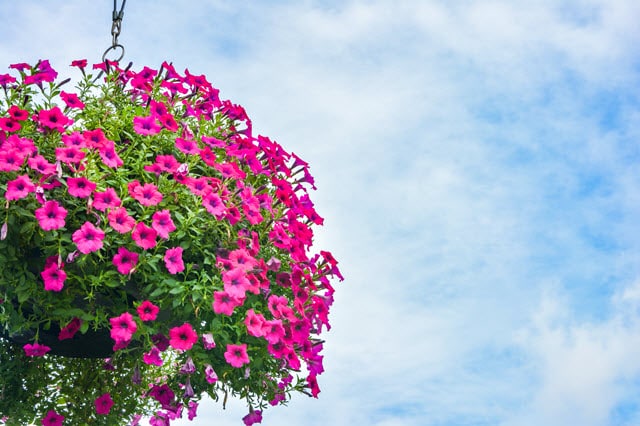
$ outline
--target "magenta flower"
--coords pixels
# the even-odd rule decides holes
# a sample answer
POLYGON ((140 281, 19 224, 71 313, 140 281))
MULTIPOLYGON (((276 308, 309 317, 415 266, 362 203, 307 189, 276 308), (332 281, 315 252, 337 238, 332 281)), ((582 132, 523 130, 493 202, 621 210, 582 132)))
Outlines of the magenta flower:
POLYGON ((248 334, 257 337, 261 337, 265 334, 263 328, 265 321, 265 317, 261 314, 256 314, 253 309, 249 309, 246 314, 245 318, 244 323, 247 328, 248 334))
POLYGON ((188 418, 189 420, 193 420, 197 415, 197 413, 198 403, 194 401, 189 401, 188 410, 188 414, 187 412, 188 418))
POLYGON ((79 331, 82 324, 82 320, 76 317, 72 319, 72 321, 66 326, 60 330, 58 338, 60 340, 71 339, 79 331))
POLYGON ((193 155, 199 153, 199 148, 196 142, 194 141, 181 138, 176 138, 175 143, 176 148, 185 154, 189 154, 193 155))
POLYGON ((174 399, 175 394, 167 384, 161 385, 154 385, 150 391, 149 390, 149 395, 155 399, 164 406, 169 406, 174 399))
POLYGON ((137 325, 130 313, 126 312, 117 317, 110 318, 110 322, 112 327, 110 333, 113 340, 117 342, 126 342, 130 341, 133 335, 137 329, 137 325))
POLYGON ((119 273, 125 275, 130 273, 135 267, 138 261, 139 257, 137 253, 130 251, 123 247, 119 247, 117 254, 113 258, 112 262, 116 267, 119 273))
POLYGON ((151 249, 156 246, 157 231, 141 222, 134 227, 132 234, 132 238, 136 244, 145 250, 151 249))
POLYGON ((55 153, 56 159, 61 162, 68 164, 79 164, 84 158, 86 154, 78 148, 74 146, 69 147, 62 147, 56 148, 55 153))
POLYGON ((51 200, 44 203, 43 206, 35 210, 35 216, 38 221, 41 228, 46 231, 58 229, 64 226, 67 213, 66 209, 62 208, 56 201, 51 200))
POLYGON ((243 417, 243 421, 246 426, 250 426, 257 423, 261 423, 262 421, 262 411, 260 410, 256 410, 250 409, 250 411, 247 415, 243 417))
POLYGON ((225 359, 232 367, 239 368, 246 364, 250 362, 247 352, 247 344, 228 344, 226 352, 224 354, 225 359))
POLYGON ((86 105, 81 101, 77 95, 73 93, 69 93, 62 91, 60 94, 61 99, 64 101, 67 106, 68 107, 74 109, 72 108, 83 109, 86 105))
POLYGON ((144 206, 152 206, 156 205, 162 201, 162 194, 158 190, 156 185, 150 183, 146 183, 142 185, 137 181, 133 181, 128 185, 129 192, 131 196, 144 206))
POLYGON ((134 117, 133 124, 134 130, 137 134, 145 136, 154 135, 160 132, 162 128, 156 121, 156 117, 152 116, 145 117, 134 117))
POLYGON ((215 291, 214 296, 213 309, 216 314, 222 314, 230 316, 233 314, 235 307, 239 306, 243 303, 243 299, 239 299, 234 297, 230 295, 224 291, 215 291))
POLYGON ((118 168, 124 164, 122 159, 118 155, 115 149, 115 145, 112 141, 108 141, 99 147, 99 153, 103 163, 109 167, 114 168, 118 168))
POLYGON ((219 219, 224 215, 225 211, 225 206, 218 194, 211 192, 203 196, 202 203, 208 212, 214 216, 219 219))
POLYGON ((184 183, 194 195, 202 196, 212 191, 212 189, 208 182, 208 179, 203 177, 200 178, 186 177, 183 183, 184 183))
POLYGON ((77 67, 81 69, 84 69, 87 65, 87 60, 85 59, 79 59, 81 60, 76 60, 72 61, 71 66, 77 67))
POLYGON ((119 233, 124 234, 130 232, 135 226, 135 220, 128 214, 127 210, 123 207, 119 207, 112 210, 107 215, 109 223, 113 229, 119 233))
POLYGON ((41 424, 44 426, 62 426, 62 425, 64 421, 65 417, 59 414, 55 411, 53 410, 49 410, 51 411, 48 411, 45 417, 41 420, 41 424))
POLYGON ((22 128, 21 127, 20 123, 10 118, 6 117, 2 117, 1 119, 0 117, 0 129, 10 133, 13 133, 18 131, 22 128))
POLYGON ((7 183, 7 189, 4 197, 8 200, 15 200, 25 198, 29 193, 34 192, 36 187, 31 181, 28 175, 22 175, 7 183))
POLYGON ((151 350, 147 353, 143 353, 143 362, 144 362, 148 365, 152 365, 161 366, 163 365, 163 361, 160 355, 160 353, 159 349, 155 346, 153 346, 151 350))
POLYGON ((38 112, 37 118, 40 124, 44 127, 61 132, 64 132, 66 126, 72 124, 72 120, 65 116, 61 110, 57 106, 49 110, 42 110, 38 112))
POLYGON ((223 272, 222 277, 224 285, 224 291, 232 297, 239 298, 244 298, 246 291, 250 286, 251 284, 247 277, 245 272, 241 269, 238 268, 223 272))
POLYGON ((171 218, 170 211, 165 209, 154 213, 152 219, 152 228, 156 230, 159 236, 164 239, 169 239, 169 233, 177 229, 171 218))
POLYGON ((83 135, 79 131, 75 131, 69 134, 63 134, 61 137, 63 144, 67 147, 85 148, 88 146, 83 135))
POLYGON ((12 105, 7 111, 12 119, 18 121, 24 121, 28 119, 29 117, 29 112, 20 108, 16 105, 12 105))
POLYGON ((99 149, 109 141, 101 128, 92 130, 87 130, 83 132, 83 136, 86 142, 87 146, 99 149))
POLYGON ((66 273, 59 267, 57 262, 52 262, 41 271, 41 276, 44 282, 44 290, 49 291, 58 292, 62 290, 64 286, 64 282, 66 279, 66 273))
POLYGON ((35 157, 30 157, 27 161, 28 166, 32 169, 46 176, 48 175, 52 175, 56 173, 56 168, 55 164, 49 163, 44 157, 40 155, 33 156, 35 157))
POLYGON ((145 300, 137 307, 137 311, 139 316, 142 321, 152 321, 156 319, 159 312, 159 307, 155 305, 151 302, 147 300, 145 300))
POLYGON ((40 357, 44 355, 52 349, 46 345, 42 345, 36 342, 32 344, 26 344, 23 346, 26 356, 33 357, 40 357))
POLYGON ((104 211, 109 208, 115 208, 121 206, 121 201, 117 194, 113 188, 107 188, 104 192, 97 191, 94 193, 93 204, 94 208, 100 211, 104 211))
POLYGON ((176 327, 171 328, 169 332, 169 342, 172 347, 177 350, 185 351, 191 349, 193 345, 197 342, 198 337, 192 326, 188 323, 184 323, 183 325, 176 327))
POLYGON ((208 383, 212 384, 218 381, 218 377, 215 371, 211 365, 207 364, 205 368, 205 377, 208 383))
POLYGON ((24 161, 25 157, 21 152, 16 149, 5 149, 0 151, 0 171, 4 171, 6 172, 19 170, 21 168, 24 161))
POLYGON ((105 393, 99 397, 95 401, 96 413, 100 415, 108 415, 114 403, 109 393, 105 393))
POLYGON ((89 197, 96 188, 96 184, 83 177, 76 178, 72 177, 67 178, 68 192, 72 196, 80 198, 85 198, 89 197))
POLYGON ((183 250, 180 246, 166 250, 164 260, 167 270, 172 274, 176 274, 183 271, 185 268, 182 257, 183 250))
POLYGON ((72 240, 76 245, 78 249, 81 253, 86 254, 96 251, 102 248, 105 235, 104 231, 96 227, 90 222, 87 221, 77 230, 72 234, 72 240))
POLYGON ((216 344, 212 334, 211 333, 207 333, 202 335, 202 337, 203 345, 206 350, 210 350, 216 347, 216 344))

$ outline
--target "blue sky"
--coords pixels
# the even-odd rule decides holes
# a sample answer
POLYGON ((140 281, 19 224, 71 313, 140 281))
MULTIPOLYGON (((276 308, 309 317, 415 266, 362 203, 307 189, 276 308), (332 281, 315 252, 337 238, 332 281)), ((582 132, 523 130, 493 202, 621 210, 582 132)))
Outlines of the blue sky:
MULTIPOLYGON (((120 40, 127 49, 125 60, 157 68, 164 59, 210 79, 226 97, 245 106, 258 133, 268 135, 309 162, 319 187, 313 198, 327 225, 317 234, 316 247, 330 249, 340 261, 346 281, 338 286, 326 348, 319 401, 298 395, 288 406, 269 409, 263 425, 504 426, 616 426, 640 424, 640 95, 639 4, 636 0, 444 1, 429 0, 261 1, 128 1, 120 40)), ((110 42, 111 1, 79 0, 48 2, 25 0, 2 6, 6 24, 0 27, 0 65, 48 58, 61 73, 74 58, 97 62, 110 42)), ((211 401, 203 405, 194 425, 238 425, 246 409, 236 401, 225 410, 211 401)))

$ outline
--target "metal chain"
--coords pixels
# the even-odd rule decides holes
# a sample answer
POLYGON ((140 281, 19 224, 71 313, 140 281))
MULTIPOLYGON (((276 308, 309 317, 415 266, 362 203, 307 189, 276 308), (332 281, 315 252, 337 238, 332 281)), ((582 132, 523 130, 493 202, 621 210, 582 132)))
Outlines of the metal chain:
POLYGON ((111 51, 121 50, 119 57, 114 62, 119 62, 124 56, 125 50, 123 45, 118 42, 118 36, 120 35, 121 31, 124 8, 127 0, 123 0, 122 4, 118 12, 117 5, 117 0, 113 0, 112 25, 111 31, 112 37, 112 45, 106 49, 102 57, 103 62, 106 62, 106 58, 107 54, 111 51))

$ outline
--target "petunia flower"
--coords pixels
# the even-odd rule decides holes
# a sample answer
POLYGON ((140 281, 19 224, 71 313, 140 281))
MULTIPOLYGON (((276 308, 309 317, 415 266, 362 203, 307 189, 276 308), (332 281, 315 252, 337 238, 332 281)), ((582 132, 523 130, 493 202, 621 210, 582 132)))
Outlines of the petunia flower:
POLYGON ((138 222, 135 226, 131 234, 132 238, 136 244, 145 250, 151 249, 156 246, 157 231, 141 222, 138 222))
POLYGON ((65 418, 64 416, 59 414, 55 411, 53 410, 49 410, 46 415, 41 421, 42 426, 62 426, 65 418))
POLYGON ((207 333, 200 336, 202 337, 203 345, 206 350, 210 350, 216 347, 216 344, 212 334, 211 333, 207 333))
POLYGON ((253 408, 251 408, 249 413, 242 418, 243 422, 244 422, 245 426, 250 426, 257 423, 261 423, 262 421, 262 411, 260 410, 253 410, 253 408))
POLYGON ((234 297, 230 295, 224 291, 215 291, 214 296, 213 309, 216 314, 222 314, 230 316, 233 314, 235 307, 239 306, 243 303, 243 299, 239 299, 234 297))
POLYGON ((176 327, 171 328, 169 331, 169 343, 174 349, 184 351, 191 349, 196 342, 198 337, 192 326, 188 323, 184 323, 183 325, 176 327))
POLYGON ((69 147, 60 147, 55 149, 55 155, 57 160, 66 164, 79 164, 84 158, 86 154, 81 150, 74 146, 69 147))
POLYGON ((175 147, 182 152, 186 154, 194 155, 199 153, 199 148, 196 142, 194 141, 181 138, 177 137, 175 141, 175 147))
POLYGON ((239 298, 243 298, 248 288, 251 284, 247 277, 245 272, 241 269, 238 268, 223 272, 222 277, 224 285, 224 291, 232 297, 239 298))
POLYGON ((160 211, 155 212, 152 217, 152 228, 156 230, 159 236, 164 239, 169 239, 169 233, 177 229, 171 218, 170 211, 165 209, 160 211))
POLYGON ((165 265, 168 271, 172 274, 176 274, 183 271, 185 268, 182 257, 183 248, 178 246, 170 249, 166 250, 164 258, 165 265))
POLYGON ((145 136, 155 135, 161 131, 162 127, 158 124, 155 116, 149 116, 145 117, 134 117, 133 122, 133 127, 135 132, 140 135, 145 136))
POLYGON ((110 208, 115 208, 121 206, 121 201, 116 192, 113 188, 108 188, 104 191, 96 191, 93 196, 93 207, 100 211, 104 211, 110 208))
POLYGON ((80 109, 80 110, 84 109, 85 105, 79 98, 76 94, 72 93, 68 93, 64 91, 61 91, 60 96, 61 98, 67 106, 68 107, 74 109, 72 108, 80 109))
POLYGON ((211 192, 204 195, 202 199, 202 204, 210 214, 216 217, 216 219, 221 219, 225 212, 225 206, 221 199, 219 195, 213 192, 211 192))
POLYGON ((24 121, 28 119, 29 117, 29 112, 26 110, 22 109, 16 105, 12 105, 7 111, 12 119, 18 121, 24 121))
POLYGON ((111 328, 110 334, 113 340, 117 342, 126 342, 130 341, 133 335, 137 329, 137 325, 130 313, 126 312, 117 317, 110 318, 111 328))
POLYGON ((84 177, 76 178, 72 177, 67 178, 68 192, 72 196, 80 198, 85 198, 89 197, 96 188, 96 184, 84 177))
POLYGON ((107 215, 109 223, 113 229, 119 233, 124 234, 130 232, 135 226, 135 219, 132 218, 124 207, 119 207, 112 210, 107 215))
POLYGON ((253 309, 249 309, 246 314, 245 318, 244 323, 247 329, 248 334, 257 337, 261 337, 264 335, 264 331, 263 327, 266 320, 262 314, 256 314, 253 309))
POLYGON ((105 144, 109 141, 101 128, 91 130, 86 130, 83 132, 83 136, 86 142, 87 146, 94 148, 99 149, 105 144))
POLYGON ((212 384, 218 381, 218 377, 215 371, 211 365, 207 364, 205 367, 205 377, 208 383, 212 384))
POLYGON ((227 344, 227 348, 224 354, 225 359, 232 367, 239 368, 246 364, 250 362, 247 352, 247 344, 227 344))
POLYGON ((128 185, 128 189, 131 196, 138 201, 141 205, 146 206, 154 206, 162 201, 162 194, 158 190, 157 186, 150 183, 146 183, 142 185, 137 181, 133 181, 128 185))
POLYGON ((137 308, 137 311, 139 316, 142 321, 152 321, 156 319, 159 312, 160 308, 148 300, 144 300, 137 308))
POLYGON ((113 141, 107 140, 103 145, 99 147, 99 154, 104 164, 114 169, 119 167, 124 164, 123 160, 119 157, 117 152, 115 149, 115 145, 113 141))
POLYGON ((41 155, 37 155, 33 157, 30 157, 27 161, 28 166, 32 169, 36 171, 45 176, 52 175, 56 173, 56 168, 55 164, 49 163, 46 158, 41 155))
POLYGON ((61 132, 64 132, 66 126, 72 124, 72 120, 63 114, 59 107, 56 106, 49 110, 40 110, 37 115, 37 118, 40 124, 44 127, 61 132))
POLYGON ((42 345, 36 342, 32 344, 25 344, 23 347, 26 356, 33 357, 40 357, 44 355, 52 349, 46 345, 42 345))
POLYGON ((4 149, 0 151, 0 171, 8 172, 12 171, 16 171, 20 169, 25 159, 25 155, 17 149, 4 149))
POLYGON ((143 362, 149 365, 163 366, 163 361, 160 355, 160 350, 155 346, 153 346, 151 350, 148 352, 143 354, 143 362))
POLYGON ((159 402, 162 406, 167 406, 171 404, 175 397, 175 394, 167 384, 163 384, 161 385, 153 385, 151 389, 148 394, 159 402))
POLYGON ((96 413, 100 415, 108 415, 114 403, 109 393, 105 393, 96 399, 94 403, 96 409, 96 413))
POLYGON ((38 221, 41 228, 46 231, 58 229, 64 227, 67 210, 60 206, 57 201, 51 200, 45 202, 41 207, 35 210, 35 216, 38 221))
POLYGON ((28 175, 21 175, 7 183, 7 189, 5 195, 5 199, 10 200, 16 200, 24 198, 30 193, 35 191, 35 185, 31 181, 28 175))
POLYGON ((196 370, 196 368, 192 358, 188 356, 187 360, 180 369, 179 372, 182 374, 193 374, 196 370))
POLYGON ((72 235, 72 240, 76 245, 78 249, 81 253, 86 254, 96 251, 102 248, 105 235, 104 231, 96 227, 92 223, 87 221, 77 230, 72 235))
POLYGON ((10 118, 6 117, 2 117, 1 119, 0 117, 0 129, 5 131, 9 133, 13 133, 18 131, 22 128, 19 122, 10 118))
POLYGON ((79 331, 82 324, 82 320, 76 317, 72 319, 72 321, 66 326, 60 330, 58 337, 58 340, 70 339, 79 331))
POLYGON ((124 247, 119 247, 118 252, 114 256, 112 262, 116 267, 119 273, 125 275, 130 273, 135 267, 138 261, 139 257, 137 253, 130 251, 124 247))

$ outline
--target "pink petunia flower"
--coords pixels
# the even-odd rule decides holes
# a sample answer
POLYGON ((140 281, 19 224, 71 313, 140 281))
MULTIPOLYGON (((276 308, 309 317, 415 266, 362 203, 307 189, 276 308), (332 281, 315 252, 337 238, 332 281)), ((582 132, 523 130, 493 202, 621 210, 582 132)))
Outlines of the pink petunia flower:
POLYGON ((137 325, 130 313, 126 312, 117 317, 110 318, 111 328, 110 334, 113 340, 117 342, 126 342, 130 341, 133 335, 137 329, 137 325))
POLYGON ((84 109, 85 105, 79 98, 76 94, 72 93, 68 93, 63 91, 60 94, 61 99, 64 101, 67 106, 67 107, 71 108, 84 109))
POLYGON ((108 415, 114 403, 109 393, 105 393, 96 399, 94 403, 95 403, 96 413, 100 415, 108 415))
POLYGON ((250 362, 247 352, 247 344, 228 344, 226 352, 224 354, 225 359, 232 367, 239 368, 246 364, 250 362))
POLYGON ((177 132, 179 128, 178 124, 174 116, 170 114, 166 114, 157 118, 161 125, 166 129, 171 132, 177 132))
POLYGON ((74 146, 69 147, 58 147, 55 151, 55 155, 57 160, 66 164, 79 164, 85 157, 86 153, 74 146))
POLYGON ((143 363, 144 361, 147 365, 151 365, 162 366, 163 364, 163 360, 160 355, 160 350, 155 346, 153 346, 151 350, 147 353, 143 353, 143 363))
POLYGON ((83 132, 83 136, 86 142, 86 145, 90 147, 99 149, 109 141, 101 128, 92 130, 86 130, 83 132))
POLYGON ((119 233, 124 234, 130 232, 135 226, 135 219, 132 218, 124 207, 119 207, 112 210, 107 215, 109 223, 113 229, 119 233))
POLYGON ((167 384, 160 385, 153 385, 150 391, 149 390, 149 395, 158 401, 161 405, 166 406, 170 405, 175 398, 175 394, 167 384))
POLYGON ((25 159, 25 155, 17 149, 4 149, 0 151, 0 171, 10 172, 11 171, 16 171, 20 169, 25 159))
POLYGON ((72 240, 76 245, 78 249, 81 253, 86 254, 96 251, 102 248, 105 235, 104 231, 96 227, 90 222, 87 221, 77 230, 72 235, 72 240))
POLYGON ((250 409, 250 412, 242 418, 243 422, 244 422, 245 426, 250 426, 257 423, 261 423, 262 421, 262 411, 260 410, 256 410, 250 409))
POLYGON ((142 321, 152 321, 156 319, 159 312, 159 307, 155 305, 151 302, 147 300, 145 300, 137 307, 137 311, 139 316, 142 321))
POLYGON ((261 337, 264 335, 264 331, 263 327, 266 320, 262 314, 256 314, 253 309, 249 309, 246 314, 245 318, 244 323, 247 329, 248 334, 257 337, 261 337))
POLYGON ((189 401, 188 410, 188 414, 187 412, 188 418, 189 420, 193 420, 197 415, 197 413, 198 403, 195 401, 189 401))
POLYGON ((64 286, 64 282, 66 279, 66 273, 59 267, 57 262, 50 262, 44 269, 41 273, 41 276, 44 282, 44 290, 49 291, 58 292, 62 290, 64 286))
POLYGON ((185 351, 191 349, 196 342, 197 342, 198 336, 191 325, 188 323, 184 323, 183 325, 176 327, 171 328, 169 331, 169 342, 172 347, 177 350, 185 351))
POLYGON ((145 250, 151 249, 156 246, 157 231, 141 222, 140 222, 135 225, 132 234, 132 238, 136 244, 145 250))
POLYGON ((66 126, 72 124, 72 120, 63 114, 59 107, 56 106, 49 110, 40 110, 37 115, 37 118, 40 124, 44 127, 61 132, 64 132, 66 126))
POLYGON ((156 205, 162 201, 162 194, 158 190, 157 186, 150 183, 146 183, 142 186, 137 180, 132 182, 128 185, 128 189, 131 196, 138 201, 141 205, 146 206, 152 206, 156 205))
POLYGON ((121 206, 121 201, 116 192, 113 188, 108 188, 104 191, 95 191, 93 199, 93 207, 100 211, 104 211, 109 208, 115 208, 121 206))
POLYGON ((175 141, 175 147, 182 152, 186 154, 194 155, 199 153, 199 148, 196 142, 194 141, 181 138, 177 137, 175 141))
POLYGON ((203 205, 210 214, 214 216, 218 219, 222 218, 225 212, 225 206, 222 200, 218 194, 213 192, 209 192, 203 196, 202 201, 203 205))
POLYGON ((2 117, 1 119, 0 117, 0 129, 5 131, 9 133, 18 132, 21 128, 21 126, 19 122, 10 118, 6 117, 2 117))
POLYGON ((85 198, 89 197, 96 188, 96 184, 83 177, 76 178, 72 177, 67 178, 68 192, 72 196, 80 198, 85 198))
POLYGON ((170 211, 165 209, 160 211, 155 212, 152 217, 152 228, 156 230, 159 236, 164 239, 169 239, 169 233, 177 229, 171 218, 170 211))
POLYGON ((139 257, 137 253, 130 251, 123 247, 119 247, 117 254, 113 258, 112 262, 116 267, 119 273, 125 275, 130 273, 134 269, 137 264, 139 257))
POLYGON ((35 210, 35 216, 38 221, 41 228, 46 231, 58 229, 65 226, 65 220, 67 213, 66 209, 60 206, 57 201, 51 200, 45 202, 42 207, 35 210))
POLYGON ((88 145, 83 135, 79 131, 75 131, 69 134, 63 134, 61 137, 63 144, 67 147, 86 148, 88 145))
POLYGON ((224 291, 215 291, 214 296, 213 309, 216 314, 222 314, 230 316, 233 314, 234 309, 242 304, 244 300, 236 298, 230 295, 224 291))
POLYGON ((31 181, 28 175, 19 175, 16 179, 12 180, 7 183, 7 189, 4 197, 8 200, 15 200, 25 198, 29 193, 34 192, 36 187, 31 181))
POLYGON ((108 141, 99 148, 99 153, 103 163, 109 167, 114 168, 118 168, 124 164, 123 160, 119 157, 115 149, 115 145, 113 141, 108 141))
POLYGON ((28 166, 32 169, 46 176, 56 174, 56 168, 55 164, 50 163, 41 155, 37 155, 33 157, 30 157, 27 161, 28 166))
POLYGON ((238 298, 244 297, 247 290, 251 284, 244 271, 240 268, 236 268, 228 271, 223 272, 222 277, 224 285, 224 289, 226 293, 233 297, 238 298))
POLYGON ((213 335, 210 333, 206 333, 202 335, 202 337, 203 345, 206 350, 210 350, 216 347, 216 344, 213 335))
POLYGON ((177 247, 166 250, 164 258, 165 265, 168 271, 172 274, 176 274, 183 271, 185 268, 182 257, 183 247, 177 247))
POLYGON ((138 134, 144 136, 154 135, 160 132, 162 128, 157 122, 156 117, 152 116, 145 117, 134 117, 133 122, 134 131, 138 134))
POLYGON ((204 177, 196 178, 190 177, 186 177, 183 182, 191 192, 195 195, 202 196, 212 191, 212 187, 208 184, 208 179, 204 177))
POLYGON ((82 320, 76 317, 72 319, 72 321, 63 328, 59 332, 58 340, 70 339, 79 331, 82 324, 82 320))
POLYGON ((207 364, 205 367, 205 377, 208 383, 212 384, 218 381, 218 377, 215 371, 211 365, 207 364))
POLYGON ((29 112, 26 110, 22 109, 16 105, 12 105, 7 111, 12 119, 18 121, 24 121, 28 119, 29 117, 29 112))
POLYGON ((44 355, 52 349, 46 345, 42 345, 36 342, 32 344, 26 344, 23 346, 26 356, 33 357, 40 357, 44 355))
POLYGON ((49 410, 46 415, 41 421, 42 426, 62 426, 65 418, 64 416, 59 414, 55 411, 53 410, 49 410))

